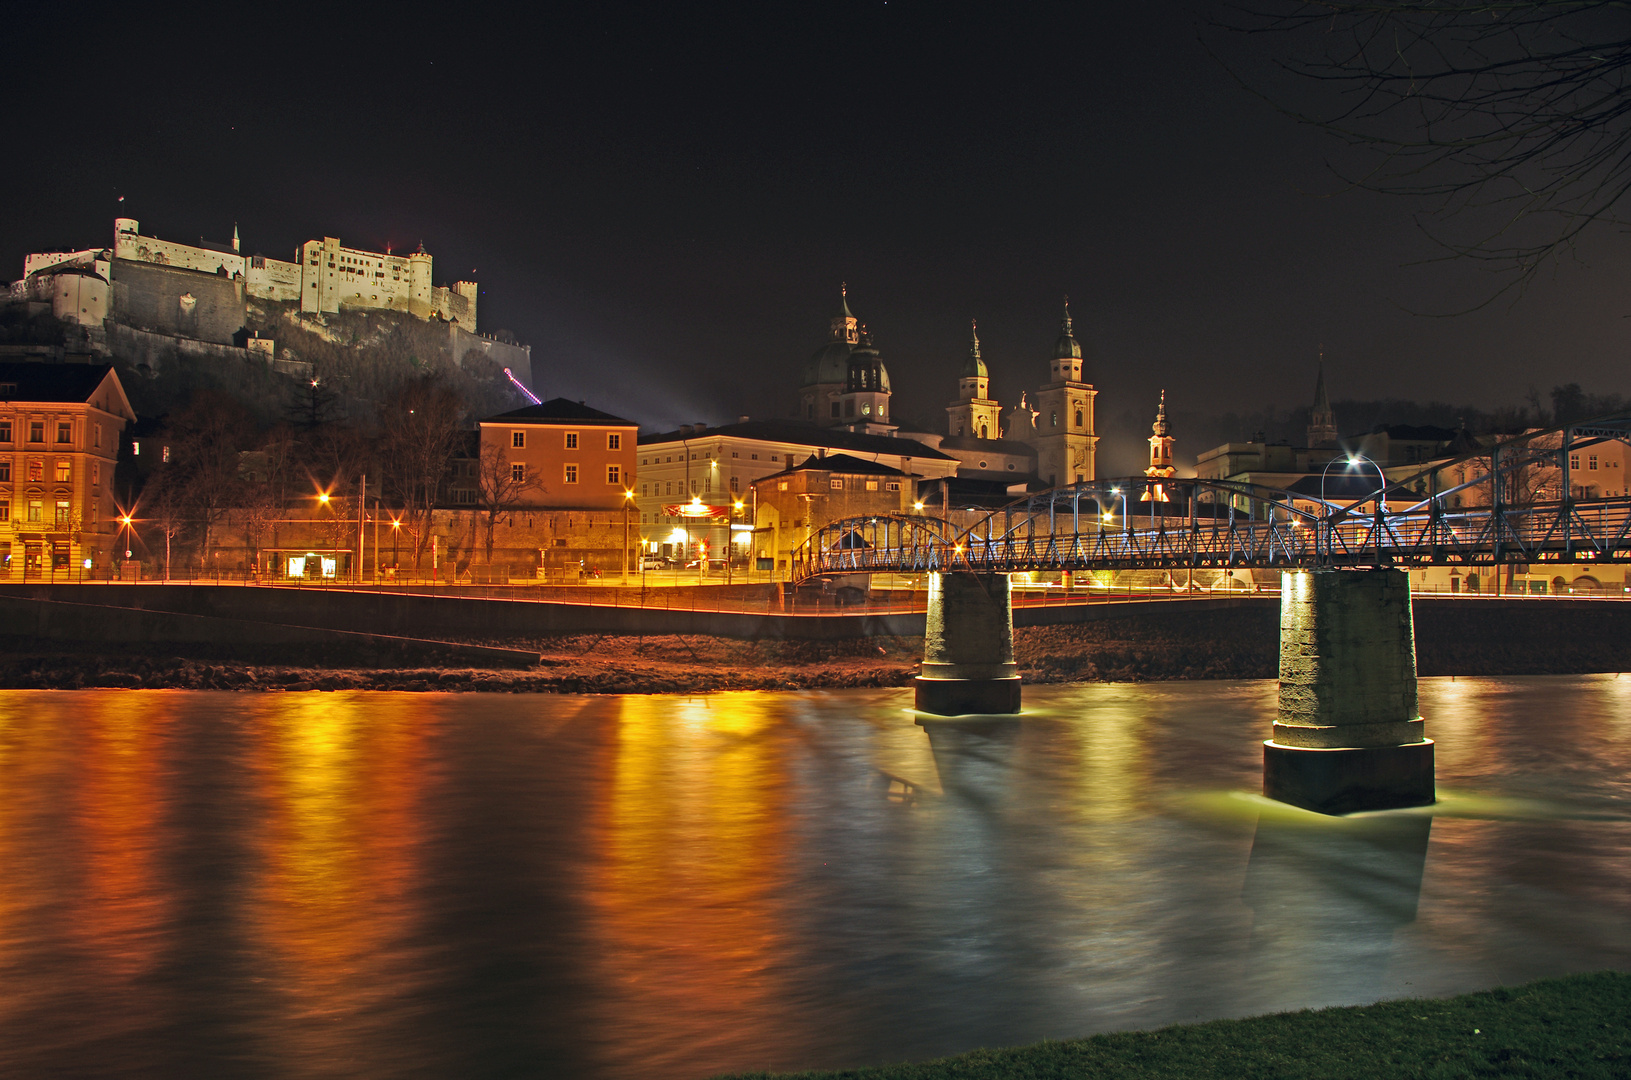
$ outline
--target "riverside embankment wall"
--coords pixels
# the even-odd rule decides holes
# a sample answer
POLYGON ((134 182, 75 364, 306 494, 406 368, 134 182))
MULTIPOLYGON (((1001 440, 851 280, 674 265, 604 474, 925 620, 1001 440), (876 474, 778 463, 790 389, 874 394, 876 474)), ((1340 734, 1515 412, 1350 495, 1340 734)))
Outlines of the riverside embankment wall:
POLYGON ((629 635, 693 634, 750 639, 830 640, 872 636, 922 636, 923 614, 808 615, 602 606, 590 604, 383 592, 226 585, 97 584, 93 585, 0 585, 0 595, 103 605, 117 621, 117 609, 141 609, 397 636, 475 639, 519 638, 582 633, 629 635))
POLYGON ((379 664, 406 663, 456 663, 474 666, 520 667, 537 663, 536 652, 368 633, 288 625, 272 622, 83 603, 62 600, 0 595, 0 638, 19 638, 35 643, 53 642, 94 649, 142 644, 199 648, 223 654, 250 648, 260 655, 280 655, 290 659, 341 659, 379 664))
MULTIPOLYGON (((160 612, 396 637, 498 641, 584 634, 629 635, 699 635, 750 640, 832 641, 868 637, 920 638, 925 630, 923 614, 801 614, 672 610, 457 596, 231 585, 0 585, 0 596, 96 604, 102 613, 98 641, 145 641, 151 625, 122 610, 160 612)), ((1423 676, 1631 671, 1631 601, 1522 598, 1417 597, 1414 605, 1418 669, 1423 676)), ((1277 677, 1279 597, 1248 596, 1017 608, 1013 618, 1024 654, 1029 636, 1067 660, 1119 650, 1138 661, 1139 677, 1175 677, 1160 672, 1191 671, 1196 655, 1229 653, 1213 677, 1277 677)))

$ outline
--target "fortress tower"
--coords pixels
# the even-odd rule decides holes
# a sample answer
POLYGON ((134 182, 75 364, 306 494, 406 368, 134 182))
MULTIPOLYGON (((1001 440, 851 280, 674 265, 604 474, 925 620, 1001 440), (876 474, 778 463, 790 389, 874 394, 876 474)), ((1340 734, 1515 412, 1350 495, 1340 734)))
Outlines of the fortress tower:
POLYGON ((1000 405, 988 396, 989 378, 987 366, 982 359, 976 324, 971 319, 971 333, 968 356, 964 364, 959 381, 958 399, 948 406, 948 431, 951 436, 969 436, 981 439, 995 439, 1000 437, 1000 405))
POLYGON ((1037 452, 1037 474, 1048 484, 1058 486, 1094 479, 1097 436, 1095 432, 1094 409, 1095 388, 1084 380, 1082 348, 1075 337, 1067 300, 1050 367, 1051 381, 1042 387, 1035 397, 1036 421, 1033 442, 1037 452))

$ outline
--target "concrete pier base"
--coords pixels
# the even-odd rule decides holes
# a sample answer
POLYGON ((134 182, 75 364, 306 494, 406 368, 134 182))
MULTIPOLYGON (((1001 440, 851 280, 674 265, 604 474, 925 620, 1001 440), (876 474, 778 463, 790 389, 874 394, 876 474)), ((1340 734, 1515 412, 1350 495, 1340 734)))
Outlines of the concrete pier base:
POLYGON ((968 573, 931 572, 922 674, 914 681, 916 710, 942 716, 1018 713, 1021 707, 1021 687, 1014 658, 1009 578, 1004 574, 987 575, 968 573))
POLYGON ((1435 802, 1433 745, 1418 714, 1412 610, 1407 573, 1381 569, 1285 572, 1282 579, 1279 715, 1264 749, 1263 793, 1270 798, 1328 814, 1423 805, 1435 802))
POLYGON ((1264 794, 1283 802, 1325 814, 1340 814, 1363 810, 1389 809, 1433 804, 1436 798, 1434 748, 1432 740, 1395 746, 1326 749, 1282 746, 1271 740, 1264 743, 1264 794))

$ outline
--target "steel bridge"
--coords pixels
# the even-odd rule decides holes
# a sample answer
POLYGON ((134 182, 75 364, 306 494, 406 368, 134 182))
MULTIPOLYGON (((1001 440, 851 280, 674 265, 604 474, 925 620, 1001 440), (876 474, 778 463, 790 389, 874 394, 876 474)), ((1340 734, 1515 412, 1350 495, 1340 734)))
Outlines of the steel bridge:
MULTIPOLYGON (((793 555, 794 581, 821 575, 872 573, 1229 569, 1311 569, 1329 567, 1497 566, 1512 563, 1631 563, 1631 494, 1588 499, 1573 497, 1572 459, 1584 449, 1610 441, 1631 442, 1631 413, 1519 435, 1393 481, 1379 475, 1375 490, 1348 503, 1302 492, 1228 481, 1139 477, 1084 482, 1030 495, 963 525, 918 513, 837 519, 815 531, 793 555)), ((1621 476, 1621 490, 1631 490, 1631 479, 1621 476)))

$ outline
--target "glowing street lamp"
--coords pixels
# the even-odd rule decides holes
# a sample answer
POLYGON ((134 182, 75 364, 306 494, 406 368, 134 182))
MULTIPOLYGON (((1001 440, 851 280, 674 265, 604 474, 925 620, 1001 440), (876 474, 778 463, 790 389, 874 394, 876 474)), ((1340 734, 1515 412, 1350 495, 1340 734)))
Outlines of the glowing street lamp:
POLYGON ((622 553, 622 571, 621 576, 623 583, 627 584, 629 569, 628 564, 630 516, 630 508, 636 493, 631 488, 624 490, 624 500, 622 505, 624 522, 622 553))

